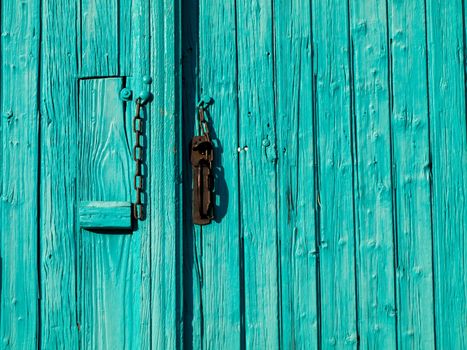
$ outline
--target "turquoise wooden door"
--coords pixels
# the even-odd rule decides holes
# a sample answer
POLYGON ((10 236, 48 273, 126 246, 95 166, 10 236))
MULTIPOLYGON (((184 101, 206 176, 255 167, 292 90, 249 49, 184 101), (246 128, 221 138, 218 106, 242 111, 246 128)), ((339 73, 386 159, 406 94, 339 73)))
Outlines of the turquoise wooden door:
POLYGON ((1 1, 0 41, 0 146, 0 349, 467 349, 467 225, 466 11, 464 1, 290 0, 183 1, 108 0, 5 0, 1 1), (215 220, 208 226, 192 224, 192 172, 188 144, 197 131, 197 104, 209 101, 206 113, 214 149, 215 220), (150 90, 155 98, 141 110, 144 121, 144 219, 128 225, 131 203, 135 203, 132 119, 139 93, 150 90), (122 95, 122 89, 133 92, 131 97, 122 95))
POLYGON ((176 348, 181 342, 178 336, 181 316, 178 264, 181 252, 179 189, 180 165, 177 136, 180 131, 180 105, 178 96, 179 4, 169 1, 95 1, 30 0, 1 2, 1 145, 1 212, 0 349, 111 349, 176 348), (143 108, 144 128, 143 146, 145 155, 143 170, 146 192, 143 197, 147 217, 129 229, 101 228, 113 218, 129 218, 129 203, 134 201, 133 176, 135 169, 132 152, 135 139, 131 126, 139 92, 151 90, 155 99, 143 108), (119 95, 124 87, 133 92, 133 100, 123 102, 119 95), (86 218, 82 211, 86 202, 99 215, 86 218), (144 82, 145 74, 154 77, 150 86, 144 82))
MULTIPOLYGON (((203 227, 184 226, 184 346, 200 349, 428 349, 467 348, 466 236, 467 146, 465 96, 465 5, 462 1, 290 0, 245 0, 218 2, 206 0, 182 1, 182 29, 183 105, 186 144, 192 135, 197 101, 213 99, 209 110, 216 147, 217 223, 203 227)), ((185 170, 185 202, 189 201, 190 180, 189 164, 185 170)))

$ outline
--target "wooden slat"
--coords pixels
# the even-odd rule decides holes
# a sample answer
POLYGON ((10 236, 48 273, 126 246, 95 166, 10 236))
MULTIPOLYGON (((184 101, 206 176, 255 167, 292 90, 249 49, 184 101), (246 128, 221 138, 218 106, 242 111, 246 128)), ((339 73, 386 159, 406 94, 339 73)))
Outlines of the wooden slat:
POLYGON ((350 8, 353 64, 354 72, 353 76, 355 93, 356 156, 355 179, 355 203, 357 232, 356 236, 357 242, 358 322, 361 348, 380 348, 391 349, 396 347, 396 303, 395 296, 393 198, 390 115, 387 28, 386 8, 379 1, 369 0, 363 3, 359 1, 351 1, 350 8))
POLYGON ((77 27, 70 23, 76 23, 78 18, 77 4, 62 0, 43 0, 42 5, 42 45, 41 49, 42 69, 40 90, 41 96, 41 199, 40 203, 41 217, 40 245, 41 249, 41 336, 42 348, 47 349, 60 348, 77 349, 79 327, 77 317, 76 293, 77 261, 75 236, 77 225, 77 202, 76 184, 77 152, 77 74, 78 58, 76 54, 77 27))
MULTIPOLYGON (((143 81, 143 75, 151 75, 149 44, 150 46, 149 30, 150 16, 148 0, 120 0, 119 4, 120 8, 119 30, 120 40, 120 74, 125 76, 125 86, 133 91, 133 101, 126 103, 125 115, 127 122, 127 130, 132 130, 131 121, 135 112, 135 100, 142 90, 152 91, 155 85, 146 85, 143 81)), ((139 238, 139 247, 135 247, 134 258, 139 259, 140 281, 140 292, 135 296, 140 304, 138 324, 139 332, 138 347, 142 349, 149 349, 151 342, 151 304, 152 294, 159 295, 159 289, 151 290, 151 243, 152 235, 159 233, 150 229, 153 206, 151 202, 151 194, 160 190, 150 188, 147 177, 145 183, 146 192, 143 196, 146 213, 146 220, 138 221, 133 234, 139 238)), ((147 147, 152 141, 150 135, 150 124, 153 118, 153 110, 150 104, 143 108, 141 114, 144 119, 144 135, 142 143, 146 153, 144 159, 143 173, 149 175, 153 166, 147 147)), ((130 140, 130 145, 134 145, 135 141, 134 133, 130 132, 128 136, 130 140)), ((133 203, 135 202, 136 194, 133 188, 130 197, 133 203)), ((131 164, 130 171, 134 175, 135 165, 131 164)))
MULTIPOLYGON (((81 331, 81 346, 85 348, 118 348, 123 344, 127 347, 139 347, 139 330, 138 326, 140 306, 140 265, 139 261, 140 243, 140 235, 97 234, 84 230, 81 234, 80 254, 79 299, 79 320, 81 331)), ((131 195, 132 183, 130 175, 133 169, 128 141, 126 136, 122 104, 118 97, 123 81, 119 78, 81 80, 79 84, 79 171, 78 178, 79 200, 86 201, 94 200, 101 201, 128 201, 131 195)))
POLYGON ((435 349, 432 259, 432 236, 430 194, 430 171, 428 101, 425 24, 425 6, 423 0, 409 2, 389 1, 389 40, 391 40, 392 100, 392 135, 394 167, 395 207, 396 216, 397 272, 398 348, 403 349, 435 349))
POLYGON ((183 221, 184 225, 183 256, 183 345, 188 348, 198 349, 202 348, 204 328, 203 319, 203 310, 201 290, 202 286, 202 246, 201 241, 202 235, 198 226, 193 227, 191 206, 192 198, 192 170, 188 146, 196 129, 196 105, 199 99, 199 94, 197 90, 199 86, 198 71, 199 61, 199 1, 183 1, 182 6, 182 85, 183 121, 183 136, 180 147, 182 148, 183 194, 183 221))
POLYGON ((181 312, 182 308, 181 271, 182 224, 181 171, 181 135, 182 131, 181 114, 179 61, 180 57, 180 1, 150 1, 150 71, 154 79, 153 85, 154 99, 150 106, 152 112, 148 126, 148 134, 150 138, 148 145, 148 152, 150 171, 148 180, 150 213, 151 255, 151 345, 153 349, 168 349, 181 348, 181 312))
MULTIPOLYGON (((277 100, 277 147, 280 155, 278 159, 278 180, 277 203, 280 242, 281 324, 281 348, 286 349, 318 349, 317 273, 316 275, 317 257, 315 222, 314 210, 316 201, 314 188, 313 101, 312 80, 313 76, 312 63, 311 12, 309 1, 299 0, 274 0, 274 15, 276 88, 277 100)), ((269 138, 263 138, 263 152, 267 152, 270 147, 274 147, 269 138)))
POLYGON ((353 205, 353 188, 352 162, 354 157, 352 129, 353 131, 351 66, 349 60, 348 3, 338 0, 325 2, 313 2, 314 79, 316 92, 314 96, 315 112, 315 125, 317 145, 316 174, 318 187, 317 207, 319 223, 319 257, 320 295, 321 345, 323 349, 333 346, 339 348, 356 348, 357 340, 356 290, 355 271, 355 229, 353 205))
MULTIPOLYGON (((238 167, 237 100, 231 97, 236 95, 236 51, 235 22, 235 2, 201 0, 199 6, 199 89, 203 99, 213 98, 213 103, 206 112, 209 120, 210 136, 214 144, 214 156, 213 171, 215 191, 215 203, 214 207, 215 219, 211 224, 201 228, 202 240, 202 305, 203 329, 202 346, 206 349, 240 348, 240 282, 239 242, 238 167)), ((196 118, 196 114, 186 117, 196 118)))
POLYGON ((131 230, 132 226, 132 204, 129 202, 99 201, 80 202, 79 213, 80 227, 87 229, 108 229, 131 230))
POLYGON ((39 296, 37 260, 38 248, 38 209, 37 205, 38 191, 38 154, 39 150, 38 131, 39 126, 38 99, 40 21, 40 1, 30 1, 22 2, 5 0, 1 2, 0 21, 1 25, 0 68, 1 89, 0 153, 0 345, 4 349, 32 349, 38 347, 37 327, 39 326, 38 301, 39 296))
POLYGON ((240 202, 241 238, 243 242, 243 263, 245 311, 244 318, 246 348, 279 348, 278 253, 278 235, 276 211, 276 178, 277 156, 274 83, 273 78, 273 13, 270 0, 238 0, 237 5, 238 83, 239 142, 238 155, 240 162, 240 202), (263 144, 264 139, 270 139, 270 146, 265 150, 263 144))
POLYGON ((467 348, 466 328, 467 322, 467 242, 466 234, 467 230, 467 146, 465 80, 465 21, 463 17, 462 1, 427 1, 427 28, 429 81, 430 121, 430 129, 432 164, 432 200, 434 259, 436 343, 438 349, 460 349, 467 348))
POLYGON ((79 34, 81 52, 80 63, 80 77, 111 76, 119 75, 119 13, 118 0, 82 0, 80 3, 80 36, 79 34))

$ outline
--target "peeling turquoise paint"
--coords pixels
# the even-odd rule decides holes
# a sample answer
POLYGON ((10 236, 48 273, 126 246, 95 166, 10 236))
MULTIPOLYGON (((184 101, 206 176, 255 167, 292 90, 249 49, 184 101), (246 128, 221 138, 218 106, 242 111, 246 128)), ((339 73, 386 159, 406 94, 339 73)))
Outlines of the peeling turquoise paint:
POLYGON ((423 349, 467 349, 467 231, 466 4, 462 1, 252 0, 220 1, 198 0, 83 0, 77 3, 63 0, 4 0, 1 4, 0 33, 0 145, 0 349, 423 349), (206 112, 215 152, 215 222, 201 227, 191 225, 191 170, 187 144, 197 130, 195 109, 201 100, 210 101, 206 112), (154 98, 141 110, 145 123, 146 220, 131 222, 131 203, 136 199, 133 188, 132 125, 136 97, 154 98))

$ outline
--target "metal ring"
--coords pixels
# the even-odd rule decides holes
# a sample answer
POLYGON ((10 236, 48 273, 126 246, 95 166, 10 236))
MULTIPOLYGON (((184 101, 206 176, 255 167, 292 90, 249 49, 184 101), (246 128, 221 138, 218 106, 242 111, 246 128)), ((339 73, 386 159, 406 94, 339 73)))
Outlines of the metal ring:
POLYGON ((134 215, 135 219, 140 220, 142 220, 144 217, 144 207, 142 203, 135 203, 134 206, 134 215))
POLYGON ((134 147, 133 148, 133 160, 136 161, 142 161, 143 159, 143 147, 138 143, 137 145, 136 143, 134 147))
POLYGON ((135 116, 133 119, 133 131, 136 133, 141 133, 142 131, 142 118, 135 116), (137 122, 138 120, 138 124, 137 122), (138 129, 137 127, 138 125, 138 129))
MULTIPOLYGON (((142 175, 135 175, 134 178, 134 189, 139 190, 142 190, 143 188, 143 183, 144 179, 142 175)), ((140 194, 138 190, 137 194, 138 197, 140 194)))

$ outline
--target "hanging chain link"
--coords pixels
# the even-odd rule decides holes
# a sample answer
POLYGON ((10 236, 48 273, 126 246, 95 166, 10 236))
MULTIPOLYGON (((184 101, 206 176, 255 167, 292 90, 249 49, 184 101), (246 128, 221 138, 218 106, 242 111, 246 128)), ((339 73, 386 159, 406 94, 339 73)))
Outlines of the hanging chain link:
POLYGON ((143 120, 141 117, 140 112, 142 104, 141 98, 136 99, 136 111, 135 115, 133 119, 133 130, 135 137, 135 143, 133 149, 133 159, 135 162, 134 187, 136 193, 136 197, 134 205, 134 216, 136 220, 142 220, 144 217, 144 211, 142 198, 142 194, 144 190, 142 167, 144 152, 143 148, 141 144, 141 140, 143 136, 143 120))
POLYGON ((205 107, 204 103, 201 103, 198 108, 198 124, 200 133, 202 133, 206 138, 210 143, 210 140, 208 124, 204 116, 205 107))

